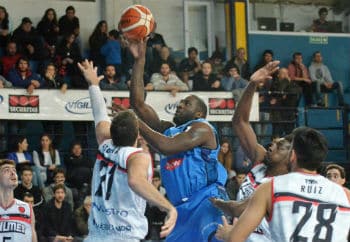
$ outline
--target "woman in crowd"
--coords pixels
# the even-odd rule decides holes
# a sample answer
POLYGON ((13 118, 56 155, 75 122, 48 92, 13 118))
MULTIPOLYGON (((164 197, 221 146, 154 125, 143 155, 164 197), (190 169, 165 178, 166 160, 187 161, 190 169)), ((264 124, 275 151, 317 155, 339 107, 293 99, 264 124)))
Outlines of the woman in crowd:
POLYGON ((233 155, 232 148, 230 143, 227 139, 223 139, 220 145, 220 150, 218 155, 218 159, 223 165, 229 174, 230 170, 231 171, 233 155))
POLYGON ((104 57, 100 52, 101 47, 107 42, 108 38, 108 29, 107 22, 103 20, 96 25, 96 26, 93 32, 89 38, 90 52, 90 59, 94 62, 95 66, 97 66, 102 70, 105 64, 104 61, 104 57))
POLYGON ((29 145, 25 136, 17 136, 14 141, 13 144, 12 152, 8 154, 7 158, 15 161, 17 171, 20 172, 23 167, 28 165, 32 167, 33 173, 33 185, 40 187, 38 188, 43 188, 44 186, 43 182, 42 182, 39 170, 35 165, 33 161, 32 155, 28 152, 28 147, 29 145))
POLYGON ((59 30, 56 12, 53 8, 50 8, 46 10, 44 15, 41 20, 38 24, 37 26, 37 30, 39 33, 43 38, 45 42, 45 45, 49 50, 50 51, 52 47, 53 49, 56 47, 58 39, 59 30))
POLYGON ((5 53, 6 45, 10 35, 9 34, 9 16, 7 11, 5 7, 1 6, 0 7, 0 56, 5 53))
POLYGON ((52 183, 53 175, 53 170, 57 167, 61 165, 60 156, 58 150, 56 150, 53 146, 51 137, 47 134, 43 134, 41 137, 41 145, 40 150, 36 151, 33 151, 33 158, 35 165, 39 168, 40 174, 42 180, 45 184, 49 184, 52 183))

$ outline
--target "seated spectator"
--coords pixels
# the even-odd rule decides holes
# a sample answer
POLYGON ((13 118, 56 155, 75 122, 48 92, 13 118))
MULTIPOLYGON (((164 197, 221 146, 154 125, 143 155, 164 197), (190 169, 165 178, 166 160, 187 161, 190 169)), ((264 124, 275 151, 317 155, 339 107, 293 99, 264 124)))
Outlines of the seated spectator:
MULTIPOLYGON (((147 203, 145 214, 147 218, 148 222, 148 233, 145 238, 147 240, 156 241, 160 241, 160 234, 161 228, 164 224, 164 221, 166 217, 166 213, 162 211, 157 207, 149 203, 147 203)), ((154 171, 152 182, 153 186, 162 194, 165 196, 166 195, 166 191, 165 190, 161 185, 161 179, 160 175, 158 171, 154 171)))
POLYGON ((47 134, 43 134, 40 139, 41 143, 40 148, 38 151, 33 151, 33 159, 35 164, 39 169, 41 177, 42 180, 44 184, 50 184, 53 179, 53 172, 56 168, 57 167, 61 165, 60 156, 58 150, 56 150, 53 146, 51 137, 47 134))
POLYGON ((75 223, 77 230, 78 235, 82 237, 86 237, 88 234, 88 220, 91 208, 92 203, 91 196, 86 196, 84 200, 83 205, 78 208, 74 211, 74 217, 75 223))
POLYGON ((37 28, 38 32, 43 38, 45 42, 45 46, 49 51, 57 46, 58 42, 59 29, 58 24, 56 12, 53 8, 50 8, 45 11, 44 15, 39 23, 38 22, 37 28))
MULTIPOLYGON (((12 41, 16 42, 19 53, 24 56, 28 57, 29 60, 34 61, 43 61, 48 55, 44 48, 44 44, 40 36, 37 32, 32 25, 32 21, 27 17, 23 17, 20 25, 14 31, 12 35, 12 41)), ((33 67, 35 72, 36 68, 33 67)))
POLYGON ((12 87, 12 83, 6 80, 5 77, 4 78, 1 74, 0 76, 0 89, 5 88, 10 88, 12 87))
POLYGON ((46 65, 42 79, 42 88, 49 89, 60 89, 62 93, 65 93, 67 89, 68 85, 60 78, 57 72, 56 66, 52 63, 50 63, 46 65))
POLYGON ((244 48, 238 48, 235 55, 232 59, 227 62, 224 69, 224 72, 227 72, 229 68, 230 67, 234 64, 238 67, 240 75, 244 78, 243 79, 249 80, 250 78, 250 69, 249 64, 246 58, 246 52, 244 48))
POLYGON ((33 182, 35 186, 37 186, 41 189, 42 189, 44 185, 41 179, 40 173, 38 168, 34 165, 33 159, 31 155, 28 151, 28 146, 27 138, 24 136, 17 136, 14 141, 12 151, 14 152, 10 152, 7 157, 9 159, 15 161, 16 165, 16 170, 20 173, 23 167, 31 166, 34 173, 34 178, 33 182))
POLYGON ((272 135, 274 138, 281 137, 291 133, 295 126, 297 112, 297 108, 301 92, 300 87, 294 82, 292 82, 288 74, 288 70, 285 68, 280 68, 277 74, 277 78, 273 79, 272 81, 270 90, 272 94, 271 93, 270 105, 274 108, 271 112, 271 121, 273 121, 272 126, 272 135))
POLYGON ((16 66, 16 64, 21 56, 21 54, 17 53, 17 47, 16 42, 12 41, 9 41, 7 44, 6 48, 6 52, 4 56, 1 57, 0 61, 2 65, 3 75, 3 76, 7 78, 8 76, 9 71, 16 66))
POLYGON ((220 91, 222 90, 220 81, 217 77, 217 76, 212 73, 212 67, 210 63, 211 62, 203 62, 202 67, 202 71, 196 74, 193 79, 193 91, 220 91))
POLYGON ((0 57, 4 54, 6 46, 6 44, 10 36, 9 27, 9 16, 7 11, 5 7, 1 6, 0 7, 0 57))
POLYGON ((146 86, 146 90, 166 91, 170 91, 174 97, 178 91, 188 91, 188 86, 176 76, 176 74, 171 73, 171 71, 170 67, 168 63, 163 63, 160 69, 160 73, 154 73, 151 78, 151 83, 146 86))
POLYGON ((73 80, 72 80, 75 76, 80 74, 79 69, 78 71, 77 63, 81 61, 82 59, 80 50, 78 45, 74 42, 75 40, 75 35, 72 33, 69 34, 64 36, 57 49, 57 56, 59 60, 58 67, 59 65, 59 69, 58 73, 64 78, 69 80, 73 82, 73 80))
POLYGON ((40 188, 37 186, 33 185, 33 172, 31 167, 29 166, 23 166, 21 170, 20 171, 21 183, 15 188, 14 193, 15 198, 22 200, 25 194, 28 193, 32 194, 33 198, 33 208, 39 207, 43 205, 44 201, 40 188))
POLYGON ((198 50, 194 47, 190 47, 187 52, 188 56, 188 58, 183 59, 180 63, 178 69, 179 74, 181 79, 189 86, 190 90, 192 89, 192 85, 189 82, 189 80, 193 80, 194 76, 201 70, 201 66, 200 62, 198 58, 198 50))
POLYGON ((96 26, 93 32, 89 38, 90 54, 90 58, 98 68, 103 68, 105 65, 105 59, 103 55, 101 53, 101 47, 107 42, 108 38, 108 28, 107 23, 105 20, 101 20, 96 26))
POLYGON ((228 194, 230 200, 236 200, 237 194, 241 185, 243 182, 246 176, 246 173, 242 171, 238 170, 236 174, 234 175, 233 173, 229 178, 225 186, 227 194, 228 194))
POLYGON ((74 205, 73 196, 72 190, 65 185, 65 171, 61 168, 56 168, 53 173, 54 175, 54 179, 53 177, 54 182, 55 183, 51 184, 43 189, 43 196, 46 202, 49 202, 54 196, 54 187, 58 185, 63 185, 65 189, 65 194, 64 201, 65 201, 69 204, 71 209, 73 210, 74 209, 74 205))
POLYGON ((218 159, 220 163, 224 166, 228 174, 232 170, 233 160, 233 156, 232 147, 228 139, 222 139, 221 143, 220 144, 220 150, 218 154, 218 159))
POLYGON ((117 75, 116 70, 114 65, 107 65, 105 68, 104 74, 104 78, 101 80, 100 85, 101 90, 128 90, 129 84, 130 86, 130 82, 129 80, 127 84, 124 76, 119 73, 117 75))
MULTIPOLYGON (((248 81, 244 79, 240 76, 238 67, 235 65, 230 66, 232 67, 227 67, 228 69, 228 71, 221 81, 221 84, 224 90, 226 91, 239 90, 243 91, 243 89, 247 86, 248 82, 248 81)), ((238 97, 238 99, 237 102, 239 99, 238 97)))
POLYGON ((323 62, 323 58, 321 54, 321 52, 317 51, 313 54, 313 60, 310 66, 309 67, 310 76, 312 81, 315 86, 316 92, 315 91, 316 97, 317 105, 322 106, 324 106, 324 102, 321 93, 321 91, 325 92, 329 92, 330 91, 335 90, 338 96, 338 102, 339 106, 343 106, 344 104, 344 94, 343 87, 341 82, 334 82, 330 72, 328 68, 323 62))
POLYGON ((300 87, 302 90, 305 100, 305 105, 309 107, 312 103, 312 88, 311 84, 312 82, 309 76, 309 75, 308 71, 306 67, 303 63, 303 58, 301 53, 296 51, 293 55, 293 59, 291 63, 288 65, 288 69, 289 75, 292 81, 296 82, 300 87))
POLYGON ((59 32, 60 36, 66 36, 72 33, 74 33, 75 37, 78 37, 80 32, 80 28, 79 17, 78 19, 75 15, 75 8, 72 6, 68 6, 65 11, 65 15, 61 16, 58 23, 59 25, 59 32))
POLYGON ((320 8, 318 12, 319 18, 319 19, 314 20, 312 25, 311 27, 311 31, 316 32, 330 32, 330 25, 328 21, 326 20, 328 13, 328 12, 327 8, 323 7, 324 8, 320 8))
POLYGON ((66 193, 65 188, 63 184, 59 184, 55 186, 54 185, 53 190, 54 196, 46 205, 44 209, 44 216, 45 222, 43 230, 43 235, 47 237, 49 242, 64 241, 73 241, 73 215, 72 210, 70 204, 65 201, 65 197, 66 193))
POLYGON ((31 94, 33 93, 35 89, 39 88, 41 85, 39 76, 35 73, 31 71, 29 64, 29 60, 25 57, 20 57, 17 62, 15 68, 13 68, 9 71, 8 76, 8 81, 10 81, 14 87, 19 87, 26 88, 28 93, 31 94))
POLYGON ((65 161, 65 165, 67 170, 67 182, 73 187, 80 189, 82 188, 84 184, 91 184, 92 174, 93 162, 82 154, 82 147, 80 142, 73 142, 72 146, 71 144, 70 154, 66 157, 65 161))
MULTIPOLYGON (((158 33, 156 33, 157 28, 157 24, 155 21, 154 26, 152 31, 149 35, 148 42, 147 40, 146 58, 145 69, 148 74, 150 75, 153 73, 150 73, 152 67, 152 63, 157 59, 159 59, 160 52, 162 47, 167 45, 166 44, 162 35, 158 33)), ((159 69, 155 70, 158 71, 159 69)))
POLYGON ((121 73, 121 62, 122 64, 121 55, 121 46, 119 40, 119 32, 116 30, 111 30, 109 33, 108 40, 102 46, 100 51, 105 60, 106 65, 114 65, 118 73, 121 73))
POLYGON ((254 72, 268 64, 269 62, 273 61, 274 54, 272 50, 267 49, 267 50, 264 51, 261 59, 257 65, 254 69, 254 72))
POLYGON ((215 51, 209 59, 210 64, 211 63, 213 71, 213 75, 214 74, 220 79, 222 79, 224 76, 224 66, 223 62, 224 58, 222 53, 219 51, 215 51))
POLYGON ((159 56, 155 57, 155 58, 152 63, 150 74, 151 72, 151 74, 159 72, 162 63, 168 63, 171 70, 175 73, 176 71, 176 63, 174 59, 170 56, 170 51, 168 47, 166 46, 162 46, 159 52, 159 56))

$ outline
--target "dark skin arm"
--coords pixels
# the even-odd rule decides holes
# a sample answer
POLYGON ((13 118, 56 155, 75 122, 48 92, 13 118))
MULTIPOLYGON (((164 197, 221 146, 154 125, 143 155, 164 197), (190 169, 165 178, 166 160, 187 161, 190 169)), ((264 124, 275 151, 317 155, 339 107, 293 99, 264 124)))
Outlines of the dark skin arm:
POLYGON ((195 147, 200 146, 210 149, 215 149, 217 146, 213 131, 211 129, 207 124, 201 123, 194 123, 188 130, 177 135, 173 137, 168 137, 161 134, 153 130, 143 122, 139 119, 140 129, 141 135, 157 150, 161 153, 165 155, 171 155, 191 149, 195 147))
POLYGON ((142 120, 149 126, 153 129, 159 132, 162 132, 169 127, 174 126, 169 122, 161 121, 153 108, 144 102, 144 83, 143 79, 145 60, 145 56, 147 44, 147 39, 136 42, 136 41, 127 43, 128 47, 134 58, 134 62, 132 74, 131 78, 130 95, 130 103, 138 117, 142 120))
POLYGON ((232 125, 235 132, 239 139, 241 145, 244 151, 251 161, 255 162, 259 162, 263 160, 265 156, 266 150, 257 142, 257 138, 250 124, 249 119, 250 112, 252 104, 253 97, 259 82, 262 82, 272 78, 271 74, 277 70, 278 68, 279 61, 274 61, 261 68, 254 73, 251 77, 251 79, 248 85, 244 91, 238 104, 232 119, 232 125))

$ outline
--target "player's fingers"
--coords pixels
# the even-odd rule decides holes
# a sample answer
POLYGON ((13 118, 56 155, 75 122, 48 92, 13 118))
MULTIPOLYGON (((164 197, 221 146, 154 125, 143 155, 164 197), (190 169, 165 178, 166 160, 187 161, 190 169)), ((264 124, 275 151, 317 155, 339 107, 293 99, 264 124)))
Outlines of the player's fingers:
POLYGON ((227 220, 225 216, 221 216, 223 224, 223 226, 227 226, 228 224, 227 220))

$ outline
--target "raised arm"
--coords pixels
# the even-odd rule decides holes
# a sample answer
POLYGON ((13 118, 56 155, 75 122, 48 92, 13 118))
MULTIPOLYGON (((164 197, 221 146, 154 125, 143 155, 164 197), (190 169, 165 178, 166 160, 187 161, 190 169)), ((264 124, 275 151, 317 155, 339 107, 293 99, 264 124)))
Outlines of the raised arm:
POLYGON ((81 63, 78 63, 78 66, 84 76, 86 80, 89 84, 89 92, 91 103, 95 125, 96 138, 99 145, 106 139, 110 139, 110 126, 111 122, 108 116, 107 112, 107 108, 99 86, 100 81, 103 79, 103 76, 97 76, 97 67, 94 67, 92 62, 86 60, 81 63))
POLYGON ((232 125, 244 151, 251 161, 255 162, 259 162, 263 160, 265 155, 266 151, 257 141, 257 137, 252 128, 249 121, 249 117, 254 93, 259 82, 263 82, 267 80, 272 78, 271 74, 278 69, 279 61, 274 61, 261 68, 254 73, 251 77, 251 79, 248 85, 244 91, 238 104, 232 119, 232 125))
POLYGON ((128 45, 129 49, 132 54, 134 58, 134 63, 132 71, 130 91, 130 103, 138 117, 142 120, 153 129, 160 132, 164 131, 168 127, 163 128, 163 124, 155 111, 152 107, 146 104, 144 100, 145 98, 144 82, 143 80, 145 61, 145 56, 147 44, 146 40, 142 40, 138 41, 129 42, 128 45))
POLYGON ((149 155, 144 153, 136 153, 129 158, 127 163, 128 167, 128 183, 131 189, 140 196, 149 202, 157 206, 160 210, 165 211, 168 215, 164 225, 161 231, 161 237, 165 237, 172 231, 175 226, 177 217, 177 211, 170 203, 152 184, 148 182, 148 177, 147 173, 151 159, 149 155))
POLYGON ((141 134, 147 141, 151 145, 158 151, 164 155, 170 155, 189 150, 195 147, 200 146, 212 149, 216 149, 216 143, 213 131, 211 129, 207 124, 201 123, 195 123, 186 131, 172 137, 168 137, 153 130, 143 122, 139 121, 141 134))

